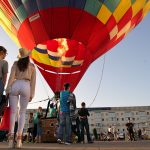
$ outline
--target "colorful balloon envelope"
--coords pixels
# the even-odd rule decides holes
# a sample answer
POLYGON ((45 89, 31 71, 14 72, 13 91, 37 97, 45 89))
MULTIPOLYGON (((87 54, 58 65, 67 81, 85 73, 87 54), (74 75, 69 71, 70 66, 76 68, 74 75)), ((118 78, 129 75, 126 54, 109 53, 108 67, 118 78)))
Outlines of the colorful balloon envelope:
POLYGON ((32 50, 32 59, 38 67, 43 76, 53 91, 58 91, 63 89, 63 84, 67 82, 71 83, 71 91, 73 91, 91 63, 112 48, 126 36, 146 15, 150 9, 150 0, 0 0, 0 24, 15 42, 19 46, 32 50))

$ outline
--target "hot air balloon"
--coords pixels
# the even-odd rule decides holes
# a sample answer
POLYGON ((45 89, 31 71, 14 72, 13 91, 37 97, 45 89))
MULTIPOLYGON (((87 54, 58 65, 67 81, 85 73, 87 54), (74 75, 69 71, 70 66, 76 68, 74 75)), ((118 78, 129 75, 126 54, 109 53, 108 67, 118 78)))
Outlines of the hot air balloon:
POLYGON ((122 40, 146 15, 150 9, 150 0, 0 0, 0 24, 9 35, 16 43, 19 46, 32 50, 32 58, 43 76, 53 91, 57 91, 61 90, 64 83, 69 82, 71 85, 71 91, 73 91, 89 66, 90 64, 109 50, 122 40))

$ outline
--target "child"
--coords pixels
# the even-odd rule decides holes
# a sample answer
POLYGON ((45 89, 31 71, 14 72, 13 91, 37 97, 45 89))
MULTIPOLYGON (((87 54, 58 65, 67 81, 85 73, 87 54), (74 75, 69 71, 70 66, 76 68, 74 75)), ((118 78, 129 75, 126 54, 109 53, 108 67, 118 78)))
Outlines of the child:
POLYGON ((41 139, 42 131, 42 124, 41 117, 43 116, 39 115, 38 114, 37 127, 37 143, 41 143, 41 139))
POLYGON ((28 134, 28 142, 30 142, 30 134, 32 138, 31 137, 33 143, 33 134, 34 122, 33 113, 31 112, 29 113, 28 126, 28 132, 27 130, 28 134))

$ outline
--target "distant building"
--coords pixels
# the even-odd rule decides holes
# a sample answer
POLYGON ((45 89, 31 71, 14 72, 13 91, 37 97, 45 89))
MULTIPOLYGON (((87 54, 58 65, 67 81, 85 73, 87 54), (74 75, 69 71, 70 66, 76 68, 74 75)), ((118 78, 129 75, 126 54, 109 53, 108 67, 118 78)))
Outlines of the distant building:
POLYGON ((90 132, 93 133, 93 129, 96 128, 98 134, 102 132, 107 132, 108 127, 111 126, 115 126, 116 129, 118 133, 124 132, 123 133, 127 132, 125 124, 127 123, 129 117, 134 124, 134 129, 136 132, 139 128, 143 131, 146 131, 149 136, 150 136, 150 106, 137 106, 135 107, 104 107, 90 108, 88 109, 90 113, 89 122, 90 128, 90 132))
MULTIPOLYGON (((102 132, 107 132, 109 126, 115 126, 116 129, 118 133, 126 133, 126 128, 125 124, 127 123, 129 117, 134 124, 134 129, 136 132, 139 128, 143 131, 147 132, 147 133, 150 137, 150 106, 136 106, 134 107, 104 107, 88 108, 90 115, 88 119, 89 119, 90 131, 91 135, 93 133, 93 129, 96 128, 98 134, 100 134, 102 132)), ((28 120, 28 116, 29 112, 31 112, 35 113, 37 111, 34 109, 28 109, 26 115, 26 122, 24 130, 25 133, 27 130, 28 124, 27 126, 28 120)))

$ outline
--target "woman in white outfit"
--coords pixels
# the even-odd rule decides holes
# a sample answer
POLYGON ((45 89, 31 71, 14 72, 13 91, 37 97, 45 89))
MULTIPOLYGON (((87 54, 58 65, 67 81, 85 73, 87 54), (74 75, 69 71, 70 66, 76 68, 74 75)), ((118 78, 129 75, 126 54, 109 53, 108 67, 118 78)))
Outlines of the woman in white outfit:
POLYGON ((9 95, 9 104, 11 109, 10 120, 9 142, 9 147, 12 148, 14 147, 13 140, 14 135, 15 117, 16 116, 18 103, 19 103, 19 110, 18 121, 17 140, 17 147, 20 148, 22 147, 22 134, 25 122, 25 117, 26 109, 29 101, 30 102, 34 96, 35 90, 36 74, 35 67, 30 61, 29 54, 31 53, 26 50, 27 49, 21 48, 20 47, 19 52, 20 56, 18 61, 15 61, 11 69, 11 73, 9 78, 8 83, 6 90, 7 95, 9 95))

